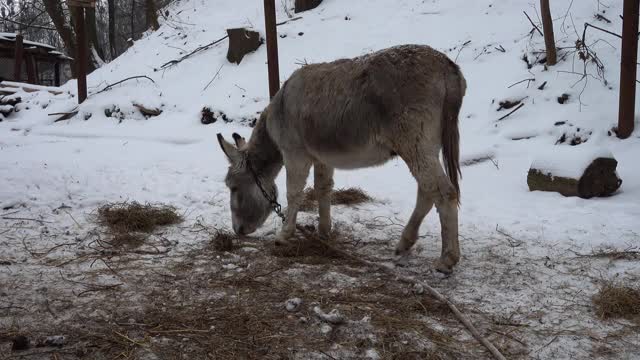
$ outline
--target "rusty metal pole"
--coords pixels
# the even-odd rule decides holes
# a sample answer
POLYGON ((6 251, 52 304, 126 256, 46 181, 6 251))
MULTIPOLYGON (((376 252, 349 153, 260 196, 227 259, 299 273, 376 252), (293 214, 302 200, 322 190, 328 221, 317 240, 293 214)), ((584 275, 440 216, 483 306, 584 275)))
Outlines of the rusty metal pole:
POLYGON ((23 38, 22 34, 17 34, 15 38, 15 54, 14 58, 15 62, 14 67, 14 81, 19 82, 21 81, 22 68, 23 58, 23 38))
POLYGON ((279 71, 277 38, 276 23, 275 0, 264 0, 265 21, 267 49, 269 85, 269 91, 271 99, 276 94, 279 89, 279 71))
POLYGON ((87 80, 86 80, 88 65, 88 47, 85 23, 85 9, 82 7, 74 7, 73 11, 76 11, 76 23, 75 30, 76 28, 77 49, 76 60, 75 58, 77 73, 78 95, 78 103, 81 104, 87 97, 87 80))
POLYGON ((634 129, 637 65, 638 37, 639 19, 639 9, 640 5, 638 0, 624 0, 623 11, 622 57, 621 62, 620 87, 619 114, 617 136, 622 139, 628 138, 634 129))

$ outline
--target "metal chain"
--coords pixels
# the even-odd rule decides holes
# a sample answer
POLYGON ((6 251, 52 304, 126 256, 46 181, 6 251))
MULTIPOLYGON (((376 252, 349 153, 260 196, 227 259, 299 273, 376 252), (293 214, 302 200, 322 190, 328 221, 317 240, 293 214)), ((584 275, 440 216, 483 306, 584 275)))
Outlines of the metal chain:
POLYGON ((282 222, 284 223, 286 219, 284 214, 282 212, 282 207, 280 203, 278 203, 276 196, 271 196, 265 189, 258 175, 253 168, 250 161, 247 158, 246 163, 249 170, 253 176, 257 186, 261 191, 266 200, 268 200, 271 206, 273 211, 275 212, 277 216, 281 218, 282 222))

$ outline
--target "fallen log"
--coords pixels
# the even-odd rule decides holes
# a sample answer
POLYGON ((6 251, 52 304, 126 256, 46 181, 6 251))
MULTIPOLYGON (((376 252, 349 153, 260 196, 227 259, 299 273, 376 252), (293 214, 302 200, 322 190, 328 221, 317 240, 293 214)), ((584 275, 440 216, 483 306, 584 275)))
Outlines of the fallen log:
POLYGON ((14 106, 8 105, 0 105, 0 114, 4 116, 4 117, 8 117, 14 110, 14 106))
POLYGON ((622 183, 616 171, 617 162, 611 153, 602 149, 588 150, 576 146, 565 149, 559 149, 535 160, 531 166, 527 178, 528 187, 532 191, 544 191, 557 192, 565 196, 575 196, 587 199, 595 197, 610 196, 618 190, 622 183))
POLYGON ((229 44, 227 56, 227 61, 234 63, 239 64, 245 55, 258 49, 263 42, 258 32, 246 29, 247 28, 234 28, 232 29, 227 29, 229 44))
POLYGON ((297 13, 313 9, 319 6, 322 1, 323 0, 296 0, 295 3, 295 13, 297 13))
POLYGON ((0 84, 0 91, 5 92, 15 92, 21 90, 29 93, 33 92, 42 91, 46 91, 54 95, 58 95, 63 94, 63 91, 58 88, 52 87, 42 86, 29 84, 25 83, 6 81, 2 81, 0 84))
POLYGON ((143 105, 137 103, 133 103, 133 106, 137 108, 142 114, 148 117, 156 116, 161 115, 162 111, 161 109, 153 108, 148 108, 143 105))
POLYGON ((18 104, 22 102, 22 98, 20 97, 10 95, 6 95, 1 97, 0 98, 0 105, 5 105, 14 106, 14 107, 18 104))

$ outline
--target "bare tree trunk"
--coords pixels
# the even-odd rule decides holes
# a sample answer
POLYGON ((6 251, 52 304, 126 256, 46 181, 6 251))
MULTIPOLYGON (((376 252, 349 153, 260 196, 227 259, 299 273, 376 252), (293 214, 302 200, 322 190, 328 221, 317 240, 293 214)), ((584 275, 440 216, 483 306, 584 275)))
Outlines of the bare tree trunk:
MULTIPOLYGON (((79 16, 80 8, 71 8, 70 14, 71 20, 76 38, 81 41, 79 36, 82 29, 80 29, 79 16)), ((96 63, 92 57, 91 51, 81 53, 86 57, 87 68, 85 72, 88 74, 96 69, 96 63)), ((90 36, 88 36, 87 23, 86 9, 85 9, 82 16, 83 20, 82 26, 84 29, 84 38, 88 43, 88 48, 91 48, 92 45, 90 36)), ((76 57, 75 61, 78 62, 79 60, 75 54, 80 54, 77 49, 74 55, 76 57)), ((79 43, 75 46, 79 47, 79 43)), ((80 74, 76 74, 76 78, 77 76, 80 74)), ((77 71, 77 65, 76 68, 77 71)))
POLYGON ((622 139, 628 138, 632 133, 634 129, 636 89, 637 68, 638 35, 639 21, 638 16, 640 11, 638 0, 625 0, 623 10, 623 28, 622 51, 621 67, 620 88, 618 129, 617 136, 622 139))
POLYGON ((553 23, 550 10, 549 0, 540 0, 542 21, 543 23, 543 28, 547 58, 546 63, 547 65, 552 66, 557 63, 557 58, 553 27, 553 23))
POLYGON ((104 52, 102 48, 99 43, 97 32, 97 28, 95 8, 86 8, 86 25, 87 33, 89 44, 89 48, 95 48, 95 53, 100 59, 92 59, 94 54, 90 54, 90 57, 93 61, 93 66, 98 69, 103 62, 104 58, 104 52))
POLYGON ((147 28, 151 27, 154 31, 159 29, 159 25, 157 12, 156 5, 154 0, 146 0, 146 8, 147 28))
POLYGON ((134 28, 135 22, 135 16, 136 2, 135 0, 131 0, 131 5, 130 24, 130 37, 131 41, 133 41, 135 36, 135 26, 134 28))
MULTIPOLYGON (((48 14, 52 21, 64 44, 66 50, 69 56, 75 56, 77 47, 74 34, 72 27, 67 22, 64 13, 62 5, 60 0, 43 0, 43 3, 48 14)), ((75 66, 72 66, 72 72, 73 76, 76 76, 75 66)))
POLYGON ((115 0, 108 0, 108 34, 110 54, 112 60, 118 56, 117 52, 116 39, 116 20, 115 15, 116 11, 115 0))

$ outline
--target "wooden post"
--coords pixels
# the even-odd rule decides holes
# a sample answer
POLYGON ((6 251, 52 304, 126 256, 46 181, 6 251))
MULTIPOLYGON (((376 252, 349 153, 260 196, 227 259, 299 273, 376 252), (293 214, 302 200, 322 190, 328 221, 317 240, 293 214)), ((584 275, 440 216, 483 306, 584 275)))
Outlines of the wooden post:
POLYGON ((85 19, 85 11, 83 7, 76 7, 71 11, 76 11, 76 26, 77 52, 75 61, 76 63, 78 91, 78 103, 81 104, 87 97, 87 84, 86 80, 88 65, 88 46, 86 34, 85 19))
POLYGON ((85 8, 95 8, 95 0, 67 0, 67 4, 71 9, 71 11, 76 11, 75 22, 77 46, 77 51, 75 60, 75 64, 77 71, 78 95, 78 104, 82 103, 87 97, 87 87, 86 78, 88 66, 88 47, 86 26, 85 17, 85 8))
POLYGON ((546 52, 546 64, 553 67, 557 62, 557 56, 554 33, 553 25, 553 21, 551 15, 550 9, 549 0, 541 0, 541 12, 546 52))
POLYGON ((622 55, 621 60, 620 89, 618 127, 617 136, 622 139, 628 138, 634 130, 637 65, 639 15, 639 9, 640 5, 638 0, 624 0, 623 11, 622 55))
POLYGON ((56 62, 54 65, 54 86, 58 87, 61 85, 60 68, 60 62, 56 62))
POLYGON ((21 77, 23 58, 23 37, 21 34, 17 34, 15 40, 15 54, 14 58, 15 62, 14 69, 14 81, 19 82, 21 81, 21 77))
POLYGON ((268 67, 269 87, 269 91, 271 99, 276 94, 279 89, 279 73, 278 54, 275 7, 275 0, 264 0, 265 21, 266 33, 268 67))
POLYGON ((34 64, 34 60, 33 55, 29 54, 27 54, 23 57, 25 58, 25 62, 27 74, 27 82, 31 84, 35 84, 37 83, 35 73, 34 64))

